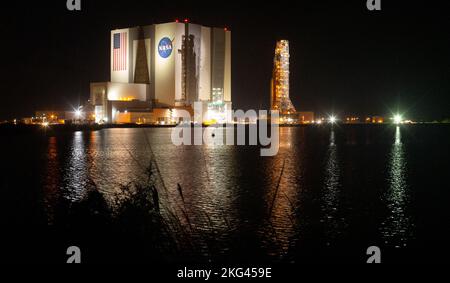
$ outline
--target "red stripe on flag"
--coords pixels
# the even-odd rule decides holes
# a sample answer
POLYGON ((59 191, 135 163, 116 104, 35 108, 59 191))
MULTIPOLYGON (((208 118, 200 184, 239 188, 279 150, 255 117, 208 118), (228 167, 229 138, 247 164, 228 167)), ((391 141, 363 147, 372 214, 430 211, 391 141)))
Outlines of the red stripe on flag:
POLYGON ((123 64, 122 69, 125 70, 126 70, 126 46, 127 48, 126 39, 126 35, 124 32, 123 40, 124 38, 124 43, 123 58, 123 64))
POLYGON ((121 32, 120 37, 120 42, 119 57, 119 70, 122 70, 122 63, 123 57, 122 59, 123 51, 123 35, 121 32))
POLYGON ((113 71, 117 71, 126 70, 127 68, 127 34, 128 33, 124 32, 119 34, 119 41, 120 47, 118 48, 114 48, 114 34, 113 37, 113 43, 112 41, 113 47, 113 71))
POLYGON ((120 69, 123 70, 124 68, 124 51, 125 47, 124 42, 125 42, 124 38, 124 34, 121 34, 121 42, 122 40, 121 47, 121 64, 120 69))

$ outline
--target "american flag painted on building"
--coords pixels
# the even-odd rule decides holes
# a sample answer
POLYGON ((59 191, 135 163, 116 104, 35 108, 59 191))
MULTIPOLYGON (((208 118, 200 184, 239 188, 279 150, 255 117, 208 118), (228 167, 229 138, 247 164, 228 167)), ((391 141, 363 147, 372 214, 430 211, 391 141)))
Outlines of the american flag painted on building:
POLYGON ((113 34, 113 71, 122 71, 127 69, 127 33, 125 32, 120 32, 122 33, 117 33, 113 34))

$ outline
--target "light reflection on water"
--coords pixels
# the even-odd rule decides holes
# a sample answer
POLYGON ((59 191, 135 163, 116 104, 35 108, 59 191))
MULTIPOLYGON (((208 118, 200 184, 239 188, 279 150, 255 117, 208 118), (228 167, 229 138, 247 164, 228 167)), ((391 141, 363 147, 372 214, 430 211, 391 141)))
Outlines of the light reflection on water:
POLYGON ((46 184, 44 188, 44 200, 47 217, 48 224, 51 225, 54 223, 55 210, 60 194, 59 186, 60 184, 60 179, 58 147, 57 138, 55 137, 50 137, 48 142, 47 157, 46 155, 47 162, 45 168, 45 178, 44 183, 46 184))
POLYGON ((273 256, 282 257, 288 253, 290 247, 297 241, 298 225, 296 214, 296 209, 299 204, 299 195, 301 192, 301 183, 303 163, 303 154, 304 144, 302 140, 295 136, 297 129, 290 127, 280 127, 280 149, 278 155, 268 159, 264 171, 267 176, 269 176, 265 198, 267 210, 269 215, 267 222, 263 222, 260 228, 261 233, 265 236, 264 242, 266 249, 270 250, 273 256), (293 142, 299 142, 298 148, 293 146, 293 142))
POLYGON ((382 223, 381 232, 386 243, 396 247, 406 246, 408 241, 410 238, 410 225, 411 225, 409 217, 406 211, 408 203, 407 185, 406 174, 407 166, 405 158, 405 151, 401 136, 401 130, 399 126, 397 126, 395 132, 395 138, 390 152, 389 169, 389 187, 387 192, 384 197, 388 210, 388 218, 382 223))
POLYGON ((331 244, 330 243, 337 234, 343 230, 341 226, 344 224, 344 219, 340 219, 338 214, 339 204, 340 184, 341 184, 340 180, 341 176, 336 141, 334 128, 331 128, 329 143, 326 157, 325 174, 323 190, 323 201, 322 208, 324 216, 321 222, 324 222, 328 242, 327 245, 331 244))
MULTIPOLYGON (((358 141, 356 135, 353 142, 346 144, 340 143, 335 129, 324 128, 323 136, 318 132, 314 133, 311 144, 306 143, 306 128, 280 127, 280 149, 278 155, 271 157, 261 157, 259 146, 204 145, 200 146, 174 146, 170 139, 170 129, 110 129, 92 132, 75 132, 67 141, 67 149, 57 143, 58 137, 49 138, 47 158, 47 176, 44 188, 46 196, 50 225, 53 212, 52 208, 60 194, 72 202, 80 201, 95 184, 109 202, 119 190, 119 186, 134 182, 143 183, 146 179, 144 173, 153 156, 160 172, 161 181, 160 192, 163 215, 173 213, 187 230, 191 231, 202 254, 222 253, 226 254, 233 245, 243 250, 260 249, 272 258, 281 259, 307 234, 325 233, 326 245, 330 245, 337 236, 347 231, 348 227, 347 221, 342 214, 341 189, 346 168, 341 165, 345 147, 353 147, 359 143, 366 144, 366 140, 358 141), (318 194, 317 208, 318 216, 314 214, 314 202, 305 203, 305 199, 314 200, 313 194, 318 194), (216 239, 215 251, 208 245, 205 234, 216 239), (178 183, 182 188, 182 197, 177 189, 178 183), (304 225, 308 220, 312 226, 304 225), (307 182, 308 176, 313 180, 307 182), (317 229, 312 232, 306 229, 317 229)), ((406 232, 410 221, 405 213, 406 199, 406 187, 404 151, 398 127, 389 157, 388 192, 384 198, 390 214, 380 229, 387 242, 398 238, 402 245, 410 235, 406 232)))
POLYGON ((70 154, 68 167, 65 173, 64 177, 66 185, 64 192, 65 197, 72 201, 78 201, 82 199, 85 195, 88 187, 88 175, 89 165, 87 161, 87 155, 85 151, 85 144, 83 138, 83 132, 78 131, 74 133, 74 137, 72 143, 70 154))

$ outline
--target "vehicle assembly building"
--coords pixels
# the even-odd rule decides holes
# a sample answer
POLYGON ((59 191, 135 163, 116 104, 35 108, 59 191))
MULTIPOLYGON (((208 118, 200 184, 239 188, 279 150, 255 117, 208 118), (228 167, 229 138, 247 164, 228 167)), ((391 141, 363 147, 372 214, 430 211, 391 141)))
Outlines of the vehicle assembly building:
POLYGON ((95 110, 95 120, 99 123, 105 122, 116 123, 175 123, 179 122, 177 110, 182 108, 191 112, 194 102, 201 102, 205 113, 204 119, 211 119, 220 122, 226 117, 224 113, 231 108, 231 33, 228 29, 207 27, 190 23, 186 20, 182 22, 174 22, 138 27, 111 30, 111 42, 110 53, 110 82, 91 83, 91 103, 95 110))

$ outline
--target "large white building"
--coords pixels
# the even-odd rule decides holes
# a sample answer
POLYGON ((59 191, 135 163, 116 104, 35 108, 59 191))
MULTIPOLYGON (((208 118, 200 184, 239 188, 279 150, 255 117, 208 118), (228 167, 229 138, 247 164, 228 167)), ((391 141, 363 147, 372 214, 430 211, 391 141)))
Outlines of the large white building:
POLYGON ((165 108, 169 109, 186 108, 192 107, 194 102, 203 102, 204 111, 209 111, 211 117, 206 118, 221 120, 221 113, 231 109, 231 33, 228 29, 206 27, 185 21, 157 24, 146 26, 111 30, 111 53, 110 82, 91 83, 91 102, 95 107, 96 122, 118 122, 121 114, 131 112, 151 112, 155 109, 165 108))

